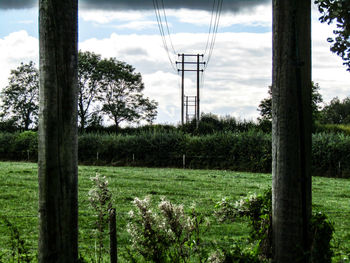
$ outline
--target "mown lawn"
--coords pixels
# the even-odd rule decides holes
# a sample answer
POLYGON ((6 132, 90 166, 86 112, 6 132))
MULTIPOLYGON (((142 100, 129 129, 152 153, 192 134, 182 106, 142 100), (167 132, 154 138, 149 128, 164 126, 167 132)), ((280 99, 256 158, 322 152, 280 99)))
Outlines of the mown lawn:
MULTIPOLYGON (((207 215, 212 221, 210 231, 206 233, 205 239, 219 243, 226 242, 225 236, 239 239, 248 235, 249 229, 244 221, 239 221, 232 224, 218 224, 213 215, 215 204, 224 197, 235 199, 254 193, 261 193, 271 185, 271 174, 256 174, 239 172, 208 170, 161 169, 149 168, 119 167, 97 167, 79 166, 79 242, 80 252, 89 257, 93 257, 95 242, 93 235, 94 220, 93 213, 88 201, 88 192, 92 185, 90 178, 98 172, 108 178, 117 210, 118 244, 121 251, 128 244, 129 238, 126 232, 127 213, 132 207, 132 201, 134 197, 142 198, 149 194, 156 203, 163 196, 176 203, 188 206, 195 202, 199 211, 207 215)), ((37 239, 38 233, 37 229, 38 215, 37 168, 36 164, 28 163, 0 162, 0 215, 5 217, 19 228, 21 234, 34 252, 37 248, 37 239)), ((314 211, 326 212, 334 223, 336 231, 333 243, 337 254, 350 253, 350 179, 337 179, 314 177, 313 182, 313 197, 314 211)), ((0 256, 9 246, 9 231, 0 220, 0 256)))

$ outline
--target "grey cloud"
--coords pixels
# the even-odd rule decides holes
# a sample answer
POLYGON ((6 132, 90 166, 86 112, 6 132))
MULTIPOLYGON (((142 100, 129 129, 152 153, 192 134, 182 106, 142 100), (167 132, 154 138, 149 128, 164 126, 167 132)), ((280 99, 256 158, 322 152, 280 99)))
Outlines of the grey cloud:
POLYGON ((144 49, 140 48, 130 48, 122 50, 119 52, 122 53, 124 55, 130 55, 137 56, 135 55, 142 56, 140 55, 148 56, 148 52, 144 49))
MULTIPOLYGON (((79 4, 81 8, 86 9, 95 9, 118 10, 142 10, 153 9, 153 0, 79 0, 79 4)), ((201 10, 211 10, 213 5, 213 0, 164 0, 164 4, 166 8, 176 9, 181 8, 185 8, 201 10)), ((270 0, 224 0, 223 11, 231 11, 235 12, 245 8, 249 8, 258 5, 267 3, 272 1, 270 0)), ((37 6, 38 0, 1 0, 0 5, 0 9, 11 9, 28 8, 37 6)))
POLYGON ((0 3, 0 9, 23 9, 35 7, 37 6, 38 0, 1 0, 0 3))
MULTIPOLYGON (((94 0, 80 0, 81 7, 86 8, 109 9, 117 9, 121 10, 128 9, 140 10, 147 9, 153 9, 153 0, 102 0, 98 1, 94 0)), ((213 6, 213 0, 164 0, 164 4, 166 8, 175 9, 184 8, 202 10, 211 10, 213 6)), ((224 0, 223 10, 238 11, 243 8, 247 8, 255 6, 260 4, 264 4, 269 2, 272 0, 224 0)), ((159 5, 162 1, 158 1, 159 5)))

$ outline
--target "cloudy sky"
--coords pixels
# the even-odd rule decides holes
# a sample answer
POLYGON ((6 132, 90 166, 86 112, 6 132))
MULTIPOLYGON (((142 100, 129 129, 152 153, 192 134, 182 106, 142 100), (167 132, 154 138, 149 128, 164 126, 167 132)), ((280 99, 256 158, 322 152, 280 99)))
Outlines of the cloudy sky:
MULTIPOLYGON (((271 0, 224 0, 220 23, 213 52, 203 77, 204 83, 201 89, 201 111, 206 113, 210 112, 219 115, 231 115, 242 119, 255 120, 259 115, 257 108, 261 99, 267 96, 268 87, 271 83, 272 37, 271 31, 272 23, 271 0)), ((180 77, 174 69, 164 48, 153 6, 152 0, 81 0, 79 14, 79 48, 84 51, 91 51, 106 57, 115 57, 132 65, 141 73, 146 87, 144 93, 149 97, 159 102, 157 123, 168 123, 177 124, 180 120, 180 77)), ((7 85, 10 70, 16 68, 21 62, 38 61, 38 14, 36 0, 0 0, 0 89, 7 85)), ((214 0, 164 0, 165 11, 175 52, 172 49, 168 38, 170 60, 174 63, 177 59, 176 53, 205 54, 204 61, 208 59, 207 41, 208 40, 212 10, 214 0)), ((330 52, 326 38, 332 35, 333 27, 319 23, 317 9, 313 8, 313 80, 320 85, 324 100, 328 102, 335 96, 342 98, 349 96, 350 73, 346 71, 340 58, 330 52)), ((190 96, 195 95, 195 74, 186 73, 185 93, 190 96)))

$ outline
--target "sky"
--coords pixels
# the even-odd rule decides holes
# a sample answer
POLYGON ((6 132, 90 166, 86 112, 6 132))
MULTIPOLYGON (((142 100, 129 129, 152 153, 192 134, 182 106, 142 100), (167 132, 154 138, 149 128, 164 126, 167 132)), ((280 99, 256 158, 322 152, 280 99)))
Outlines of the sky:
MULTIPOLYGON (((205 54, 204 61, 208 60, 207 40, 212 36, 208 34, 210 28, 213 0, 164 0, 165 11, 171 38, 174 48, 173 52, 168 36, 169 56, 163 46, 152 1, 148 0, 80 0, 79 5, 79 50, 95 52, 107 58, 112 57, 132 65, 136 72, 141 72, 145 86, 144 94, 159 103, 156 123, 177 124, 181 121, 181 101, 180 76, 170 62, 179 61, 177 54, 183 53, 192 54, 205 54)), ((203 84, 200 91, 201 105, 201 112, 223 116, 230 115, 243 120, 255 120, 259 115, 257 108, 261 100, 266 97, 272 77, 272 11, 271 0, 224 0, 222 12, 214 49, 201 80, 203 84)), ((0 89, 7 85, 11 69, 15 69, 22 62, 26 63, 32 60, 38 65, 38 9, 36 0, 0 0, 0 89)), ((349 95, 350 74, 342 64, 342 59, 330 52, 327 40, 332 34, 333 27, 318 21, 319 13, 313 5, 312 29, 313 81, 320 84, 320 91, 326 104, 337 95, 341 100, 349 95)), ((186 71, 185 78, 185 95, 195 95, 196 75, 186 71)))

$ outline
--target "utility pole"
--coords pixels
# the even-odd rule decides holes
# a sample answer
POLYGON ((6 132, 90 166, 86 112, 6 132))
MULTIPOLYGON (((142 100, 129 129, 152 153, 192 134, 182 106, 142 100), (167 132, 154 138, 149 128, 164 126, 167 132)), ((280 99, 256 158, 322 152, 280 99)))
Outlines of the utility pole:
POLYGON ((203 59, 204 55, 202 54, 178 54, 178 57, 181 58, 181 61, 177 61, 175 65, 181 64, 181 68, 177 71, 182 73, 181 76, 182 77, 181 84, 181 124, 183 125, 186 119, 186 123, 188 120, 188 106, 192 106, 188 104, 188 97, 195 97, 195 110, 194 117, 196 120, 197 124, 197 126, 200 118, 200 72, 204 72, 204 69, 201 69, 201 66, 205 65, 207 63, 200 60, 203 59), (196 96, 185 96, 185 89, 184 82, 185 72, 196 72, 197 76, 197 89, 196 96), (196 61, 184 61, 187 57, 191 58, 192 57, 197 57, 196 61), (185 64, 188 65, 195 65, 196 67, 197 68, 193 68, 185 69, 185 64), (186 118, 185 119, 184 115, 186 111, 186 118), (185 97, 187 97, 186 102, 185 101, 185 97), (186 106, 186 110, 185 109, 186 106))

